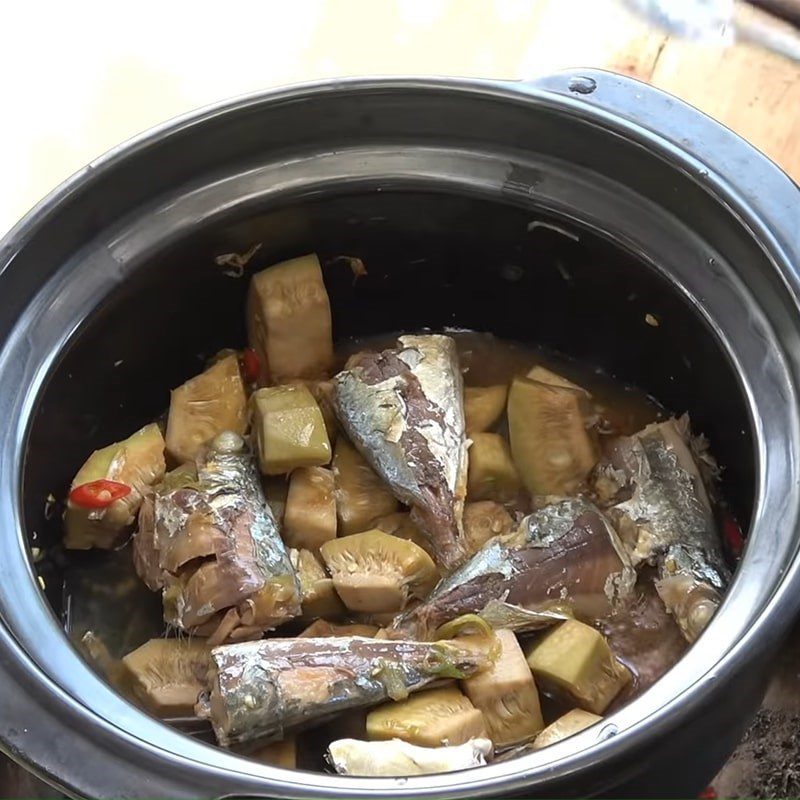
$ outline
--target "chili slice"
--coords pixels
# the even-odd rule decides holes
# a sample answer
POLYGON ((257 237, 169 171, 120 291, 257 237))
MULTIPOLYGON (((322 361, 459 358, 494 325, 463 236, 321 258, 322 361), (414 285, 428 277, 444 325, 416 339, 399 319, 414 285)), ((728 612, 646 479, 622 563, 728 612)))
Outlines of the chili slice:
POLYGON ((253 348, 247 348, 243 351, 242 358, 242 362, 243 374, 246 381, 250 383, 257 381, 260 371, 260 362, 257 354, 253 348))
POLYGON ((70 493, 69 499, 73 504, 92 509, 104 509, 116 501, 128 495, 133 489, 125 483, 104 479, 100 479, 76 486, 70 493))

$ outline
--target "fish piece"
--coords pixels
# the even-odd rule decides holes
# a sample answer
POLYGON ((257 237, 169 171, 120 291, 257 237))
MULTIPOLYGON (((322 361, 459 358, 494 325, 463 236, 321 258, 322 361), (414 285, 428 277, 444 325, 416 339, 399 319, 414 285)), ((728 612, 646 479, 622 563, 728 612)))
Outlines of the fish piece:
POLYGON ((392 626, 392 631, 420 638, 431 637, 441 625, 462 615, 481 612, 494 600, 529 611, 543 612, 557 610, 558 614, 542 618, 542 622, 561 619, 565 605, 578 616, 592 621, 604 618, 620 605, 630 594, 635 581, 635 573, 613 527, 595 506, 581 498, 568 498, 544 507, 523 519, 516 534, 491 539, 468 561, 440 582, 424 602, 397 618, 392 626))
POLYGON ((401 501, 412 507, 412 518, 430 540, 438 562, 447 569, 455 567, 466 555, 463 537, 462 518, 467 478, 467 440, 465 434, 462 380, 455 343, 451 337, 436 335, 400 336, 397 348, 379 353, 360 353, 350 359, 346 369, 334 378, 336 413, 343 427, 355 445, 401 501))
POLYGON ((687 640, 694 642, 715 613, 730 578, 730 573, 725 563, 708 493, 691 451, 688 416, 649 425, 633 436, 619 438, 613 443, 607 458, 597 471, 606 498, 612 493, 608 487, 618 487, 615 499, 624 498, 607 510, 615 524, 635 566, 647 563, 658 568, 657 590, 669 612, 673 615, 687 640))
POLYGON ((474 739, 460 745, 437 747, 421 747, 396 739, 385 741, 365 741, 353 739, 341 739, 330 743, 328 751, 328 759, 338 774, 367 777, 424 775, 462 770, 485 765, 493 750, 492 743, 488 738, 474 739))
POLYGON ((465 678, 491 665, 491 655, 487 650, 456 641, 428 643, 379 640, 353 636, 320 638, 270 639, 214 648, 211 653, 212 666, 208 676, 207 691, 199 698, 196 711, 199 716, 210 720, 219 743, 224 746, 259 739, 283 738, 284 732, 304 724, 321 721, 344 710, 374 705, 389 699, 401 699, 441 678, 465 678))
POLYGON ((151 589, 161 589, 165 620, 179 629, 213 636, 221 624, 228 628, 232 639, 268 630, 300 614, 300 590, 294 570, 264 496, 253 457, 238 434, 227 432, 219 435, 198 459, 196 475, 188 470, 164 483, 140 512, 140 527, 134 538, 134 561, 139 575, 151 589))

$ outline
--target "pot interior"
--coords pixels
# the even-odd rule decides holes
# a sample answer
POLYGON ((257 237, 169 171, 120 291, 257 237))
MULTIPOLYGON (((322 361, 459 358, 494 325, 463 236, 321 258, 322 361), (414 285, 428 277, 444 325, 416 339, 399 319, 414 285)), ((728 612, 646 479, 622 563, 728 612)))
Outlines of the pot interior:
POLYGON ((673 413, 689 412, 694 430, 706 435, 722 467, 722 493, 745 529, 749 521, 754 497, 754 450, 747 406, 737 375, 722 346, 691 301, 653 265, 607 237, 551 214, 455 193, 365 190, 331 195, 215 221, 157 253, 151 254, 80 328, 52 371, 31 427, 24 470, 25 521, 30 543, 46 554, 37 564, 50 605, 78 637, 89 617, 106 635, 114 656, 121 655, 160 631, 160 599, 137 585, 127 553, 119 554, 117 574, 98 564, 115 560, 105 553, 66 553, 60 549, 62 502, 71 479, 90 451, 123 437, 167 410, 170 390, 201 370, 206 359, 221 348, 244 346, 244 301, 250 273, 283 259, 315 250, 320 256, 331 301, 335 338, 452 327, 481 331, 556 351, 647 392, 673 413), (242 277, 234 277, 214 261, 217 255, 248 250, 259 244, 242 277), (363 259, 368 274, 356 278, 344 255, 363 259), (132 609, 148 624, 126 625, 132 609))

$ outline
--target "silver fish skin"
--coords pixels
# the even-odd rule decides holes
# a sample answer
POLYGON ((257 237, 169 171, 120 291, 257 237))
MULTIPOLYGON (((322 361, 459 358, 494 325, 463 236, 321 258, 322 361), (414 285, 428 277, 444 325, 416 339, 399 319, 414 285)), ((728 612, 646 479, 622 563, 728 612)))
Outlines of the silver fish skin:
POLYGON ((610 523, 594 505, 579 498, 567 498, 546 506, 523 519, 516 533, 491 539, 471 558, 439 583, 428 598, 415 608, 398 616, 392 624, 392 632, 423 638, 432 637, 439 626, 464 614, 479 614, 492 624, 511 624, 519 630, 543 627, 564 618, 565 613, 594 621, 612 613, 631 595, 636 577, 627 555, 610 523))
POLYGON ((314 638, 272 639, 217 647, 212 650, 207 692, 200 696, 196 710, 198 716, 209 719, 220 744, 224 746, 260 739, 281 738, 287 730, 309 723, 321 721, 344 710, 372 705, 391 699, 400 699, 438 679, 467 677, 491 665, 491 654, 455 641, 444 641, 429 643, 381 640, 355 636, 314 638))
POLYGON ((430 541, 437 559, 444 568, 451 569, 463 560, 466 554, 462 523, 467 474, 467 445, 463 401, 463 384, 455 342, 450 336, 432 335, 400 336, 397 348, 379 353, 361 353, 351 358, 346 369, 334 377, 334 408, 343 428, 365 458, 402 502, 412 507, 412 517, 430 541))
POLYGON ((730 573, 725 563, 709 497, 699 468, 692 454, 688 417, 650 424, 637 434, 616 441, 605 464, 599 468, 607 482, 619 484, 622 495, 630 495, 613 506, 607 512, 615 524, 635 566, 645 563, 657 566, 659 575, 656 585, 659 594, 688 641, 694 642, 710 620, 722 600, 722 595, 730 579, 730 573))
POLYGON ((198 458, 194 475, 188 472, 172 483, 168 480, 141 510, 139 530, 134 539, 134 560, 140 576, 151 589, 162 588, 166 621, 182 630, 213 636, 223 621, 227 632, 222 639, 256 635, 300 614, 300 591, 297 578, 258 479, 254 458, 237 433, 220 434, 198 458))

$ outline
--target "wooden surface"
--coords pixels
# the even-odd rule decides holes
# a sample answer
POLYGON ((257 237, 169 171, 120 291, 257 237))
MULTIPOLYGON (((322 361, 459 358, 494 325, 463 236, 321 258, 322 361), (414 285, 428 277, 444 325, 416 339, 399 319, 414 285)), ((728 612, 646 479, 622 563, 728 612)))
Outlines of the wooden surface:
MULTIPOLYGON (((658 31, 643 28, 640 22, 627 15, 620 15, 618 24, 613 31, 602 33, 604 39, 597 54, 603 67, 639 78, 675 95, 714 117, 747 139, 785 169, 800 184, 800 65, 757 47, 744 44, 725 47, 676 40, 658 31)), ((575 4, 549 0, 536 37, 542 39, 559 37, 559 32, 566 30, 566 12, 563 7, 575 4)))

